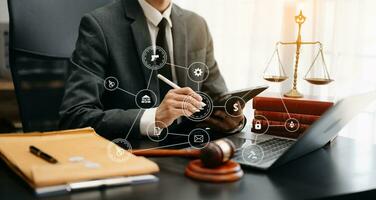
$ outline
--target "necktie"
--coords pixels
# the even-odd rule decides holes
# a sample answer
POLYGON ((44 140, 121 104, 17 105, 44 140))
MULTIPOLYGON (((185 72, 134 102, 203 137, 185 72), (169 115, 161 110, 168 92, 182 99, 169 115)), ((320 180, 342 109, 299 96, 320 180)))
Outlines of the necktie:
MULTIPOLYGON (((168 22, 164 17, 158 25, 159 30, 157 36, 156 41, 156 45, 162 48, 166 51, 167 55, 167 63, 170 63, 170 57, 169 50, 167 42, 166 33, 166 27, 168 26, 168 22)), ((160 74, 172 81, 172 76, 171 67, 167 64, 157 71, 159 75, 160 74)), ((160 97, 161 99, 162 100, 166 94, 171 88, 171 87, 163 82, 158 80, 159 82, 160 97)))

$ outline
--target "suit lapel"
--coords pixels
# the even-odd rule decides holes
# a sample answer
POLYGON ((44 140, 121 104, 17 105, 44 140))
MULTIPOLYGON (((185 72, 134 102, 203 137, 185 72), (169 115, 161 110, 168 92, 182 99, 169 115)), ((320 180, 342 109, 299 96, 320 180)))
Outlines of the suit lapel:
MULTIPOLYGON (((126 17, 130 18, 134 20, 131 24, 131 28, 132 30, 133 36, 137 50, 140 65, 143 71, 145 84, 148 85, 150 76, 153 71, 143 65, 142 58, 142 54, 144 50, 148 47, 152 45, 149 31, 145 16, 144 15, 142 9, 137 0, 123 0, 123 5, 125 12, 126 17)), ((154 69, 150 82, 149 89, 153 91, 159 97, 159 88, 158 84, 152 84, 154 83, 158 83, 156 74, 158 73, 154 69)), ((159 104, 158 98, 156 101, 159 104)))
MULTIPOLYGON (((173 38, 174 60, 175 64, 182 67, 175 67, 179 86, 189 86, 192 85, 188 83, 188 77, 187 72, 188 64, 187 59, 188 55, 187 42, 187 30, 185 22, 181 16, 181 11, 179 7, 173 4, 171 15, 171 19, 173 24, 172 31, 173 38), (185 67, 186 69, 180 68, 185 67)), ((145 16, 144 15, 142 9, 137 0, 122 0, 125 13, 125 17, 135 20, 131 23, 131 27, 133 36, 137 50, 140 65, 143 71, 145 84, 148 85, 149 80, 150 76, 151 70, 142 64, 142 54, 145 49, 151 45, 151 40, 145 16)), ((156 93, 159 97, 159 88, 158 84, 150 84, 149 89, 156 93)), ((157 73, 158 72, 154 71, 150 81, 152 83, 158 83, 157 77, 157 73)))
POLYGON ((188 68, 187 64, 187 40, 186 35, 187 31, 185 22, 180 15, 181 15, 181 11, 180 8, 175 5, 173 5, 171 15, 171 19, 173 24, 172 29, 173 40, 174 58, 174 64, 181 66, 181 67, 176 67, 175 66, 178 83, 181 86, 187 86, 187 70, 182 68, 180 68, 183 67, 188 68))

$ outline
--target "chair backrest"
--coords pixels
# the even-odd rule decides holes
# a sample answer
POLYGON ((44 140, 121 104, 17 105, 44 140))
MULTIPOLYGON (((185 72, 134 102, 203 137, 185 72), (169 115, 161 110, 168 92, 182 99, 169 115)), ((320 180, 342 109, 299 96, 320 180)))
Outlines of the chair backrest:
POLYGON ((35 131, 46 131, 58 129, 58 122, 59 118, 58 113, 64 90, 64 83, 70 56, 73 52, 78 33, 79 21, 84 14, 113 1, 114 0, 8 0, 8 4, 10 19, 10 39, 9 43, 10 61, 10 66, 21 117, 24 132, 35 131))

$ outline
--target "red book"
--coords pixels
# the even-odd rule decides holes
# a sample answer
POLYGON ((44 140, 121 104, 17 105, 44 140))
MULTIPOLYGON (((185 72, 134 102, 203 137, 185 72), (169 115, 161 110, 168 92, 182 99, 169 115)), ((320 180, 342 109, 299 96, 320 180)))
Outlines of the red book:
POLYGON ((284 122, 290 118, 293 118, 299 121, 300 123, 305 124, 312 124, 320 118, 320 116, 312 115, 301 114, 291 113, 279 112, 267 111, 255 110, 254 115, 256 120, 257 119, 264 119, 263 117, 267 118, 269 120, 273 121, 277 121, 284 122))
MULTIPOLYGON (((254 119, 252 123, 252 131, 256 133, 264 133, 266 130, 266 128, 268 133, 270 131, 275 132, 290 133, 285 127, 285 122, 273 121, 268 120, 269 124, 269 127, 266 120, 260 120, 254 119), (259 129, 260 130, 257 130, 256 125, 256 123, 260 123, 261 125, 259 129)), ((292 133, 302 133, 309 128, 309 125, 300 123, 299 126, 298 130, 297 130, 292 133)))
POLYGON ((315 115, 320 116, 332 106, 333 102, 313 100, 307 99, 295 99, 289 98, 267 97, 255 97, 253 100, 253 109, 258 110, 269 111, 280 112, 302 114, 315 115))
MULTIPOLYGON (((278 131, 268 131, 264 134, 269 135, 271 135, 276 136, 289 138, 296 139, 303 135, 305 133, 294 133, 278 131)), ((254 132, 253 129, 252 131, 254 132)))

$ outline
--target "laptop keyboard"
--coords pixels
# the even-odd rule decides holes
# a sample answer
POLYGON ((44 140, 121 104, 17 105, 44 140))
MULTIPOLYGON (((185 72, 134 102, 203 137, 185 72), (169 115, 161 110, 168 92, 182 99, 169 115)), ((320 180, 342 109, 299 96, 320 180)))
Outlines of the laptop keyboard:
POLYGON ((273 138, 261 142, 254 145, 248 145, 251 146, 257 146, 257 148, 251 149, 248 151, 248 146, 243 147, 237 150, 234 157, 234 161, 250 165, 258 165, 272 160, 277 158, 292 145, 295 141, 293 140, 284 139, 280 138, 273 138), (249 154, 249 152, 251 152, 249 156, 243 154, 244 150, 246 153, 244 154, 249 154), (244 156, 249 157, 247 158, 243 158, 244 156))

